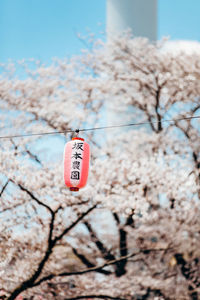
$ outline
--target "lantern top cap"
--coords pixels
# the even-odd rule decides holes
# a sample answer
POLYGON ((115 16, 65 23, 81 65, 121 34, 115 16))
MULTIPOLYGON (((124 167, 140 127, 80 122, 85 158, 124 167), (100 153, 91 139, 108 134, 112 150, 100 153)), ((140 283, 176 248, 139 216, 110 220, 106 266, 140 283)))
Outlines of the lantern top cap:
POLYGON ((72 140, 79 140, 84 141, 84 139, 79 137, 73 137, 72 140))

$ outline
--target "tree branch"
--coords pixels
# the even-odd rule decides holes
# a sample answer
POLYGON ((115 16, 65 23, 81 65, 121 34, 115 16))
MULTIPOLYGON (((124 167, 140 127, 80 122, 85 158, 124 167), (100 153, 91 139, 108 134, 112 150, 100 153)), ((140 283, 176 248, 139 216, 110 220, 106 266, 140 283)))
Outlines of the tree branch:
POLYGON ((91 295, 87 295, 77 296, 75 297, 65 298, 65 300, 71 300, 86 299, 98 299, 96 298, 101 299, 106 299, 121 300, 126 300, 128 299, 118 297, 114 297, 107 295, 97 295, 93 294, 91 295))
MULTIPOLYGON (((77 275, 82 275, 87 273, 96 272, 108 266, 113 265, 121 261, 126 260, 142 253, 154 251, 156 252, 159 251, 164 251, 167 249, 165 248, 152 249, 154 248, 150 249, 146 249, 142 250, 142 248, 140 251, 131 253, 125 256, 126 257, 121 257, 117 259, 112 260, 104 263, 98 266, 93 267, 79 271, 71 272, 65 272, 54 274, 50 274, 42 278, 32 286, 37 286, 41 284, 42 282, 53 279, 53 278, 58 277, 70 276, 77 275)), ((168 249, 170 249, 169 247, 168 249)))
MULTIPOLYGON (((78 251, 74 248, 72 248, 73 252, 81 261, 86 267, 91 268, 96 266, 87 259, 89 258, 87 258, 82 254, 78 253, 78 251)), ((106 270, 100 270, 97 272, 107 275, 111 274, 111 272, 106 270)))
MULTIPOLYGON (((118 227, 119 237, 119 241, 120 257, 124 257, 128 254, 127 247, 127 235, 126 231, 122 228, 120 224, 120 220, 118 215, 117 213, 113 213, 114 218, 116 221, 118 227)), ((116 272, 115 272, 117 277, 119 277, 125 274, 126 272, 125 268, 127 261, 128 260, 121 260, 123 261, 119 261, 116 265, 116 272)))
POLYGON ((51 220, 49 225, 48 244, 46 252, 43 258, 39 264, 36 270, 30 278, 26 280, 12 292, 11 296, 7 299, 9 300, 13 300, 22 292, 33 286, 33 285, 35 281, 40 275, 43 269, 45 264, 47 261, 49 257, 52 252, 53 246, 54 248, 54 244, 52 241, 52 237, 54 226, 55 216, 58 210, 58 209, 54 212, 50 207, 43 203, 38 199, 27 189, 20 184, 18 186, 24 191, 34 200, 39 204, 47 208, 51 215, 51 220))
POLYGON ((158 123, 157 132, 163 131, 162 130, 162 126, 161 119, 162 121, 161 114, 159 113, 160 103, 160 96, 161 88, 158 84, 158 78, 156 78, 157 85, 156 96, 156 101, 155 110, 157 118, 158 123))
POLYGON ((31 158, 35 160, 35 161, 41 165, 42 165, 42 164, 38 157, 36 156, 38 155, 33 154, 26 146, 26 152, 30 157, 31 158))
POLYGON ((40 262, 37 269, 34 273, 29 279, 25 281, 18 287, 14 290, 8 300, 14 300, 20 293, 29 288, 33 287, 35 282, 41 274, 44 267, 44 266, 48 260, 49 256, 50 256, 57 241, 61 239, 65 234, 80 222, 90 211, 96 207, 96 205, 89 209, 84 213, 74 222, 67 228, 57 237, 53 239, 52 238, 52 233, 53 235, 55 216, 56 214, 60 208, 60 207, 55 211, 54 211, 47 205, 42 202, 38 199, 27 189, 20 184, 19 183, 19 187, 24 191, 34 200, 39 204, 47 208, 51 215, 51 220, 49 226, 48 242, 47 249, 44 256, 40 262))
POLYGON ((22 191, 24 191, 34 200, 40 205, 46 208, 51 214, 51 216, 54 212, 53 211, 49 206, 42 202, 34 196, 35 195, 26 188, 20 184, 18 184, 18 185, 22 191))
POLYGON ((146 292, 143 296, 142 295, 140 299, 143 300, 145 300, 151 297, 152 292, 154 296, 158 296, 156 298, 161 296, 163 298, 166 300, 169 300, 169 298, 164 295, 161 291, 160 289, 153 289, 148 287, 146 292))
MULTIPOLYGON (((177 263, 180 267, 182 275, 184 276, 189 283, 188 286, 188 290, 190 291, 191 297, 191 298, 195 300, 198 299, 198 295, 196 291, 195 290, 196 287, 200 287, 200 283, 198 275, 197 274, 197 278, 195 278, 193 273, 197 272, 194 270, 191 271, 190 265, 186 262, 182 254, 180 253, 176 253, 175 256, 177 263)), ((198 259, 194 259, 194 261, 197 267, 196 267, 198 271, 198 266, 197 266, 199 259, 197 258, 198 259)))
POLYGON ((85 212, 79 216, 75 222, 74 222, 68 227, 64 230, 63 231, 63 232, 54 239, 55 243, 60 240, 61 240, 64 235, 66 234, 73 228, 86 216, 93 210, 97 207, 97 204, 96 204, 91 207, 85 212))
POLYGON ((88 230, 90 234, 92 241, 94 242, 101 253, 104 259, 107 260, 115 260, 115 256, 107 249, 97 236, 93 230, 90 224, 86 221, 84 223, 88 230))
MULTIPOLYGON (((126 231, 122 228, 120 228, 119 231, 119 241, 120 257, 126 257, 128 252, 127 247, 127 235, 126 231)), ((117 265, 116 272, 116 276, 119 277, 125 274, 126 272, 125 267, 127 263, 127 259, 125 259, 123 260, 118 262, 117 265)))
POLYGON ((1 197, 4 191, 9 183, 10 180, 8 179, 6 183, 4 185, 0 192, 0 197, 1 197))

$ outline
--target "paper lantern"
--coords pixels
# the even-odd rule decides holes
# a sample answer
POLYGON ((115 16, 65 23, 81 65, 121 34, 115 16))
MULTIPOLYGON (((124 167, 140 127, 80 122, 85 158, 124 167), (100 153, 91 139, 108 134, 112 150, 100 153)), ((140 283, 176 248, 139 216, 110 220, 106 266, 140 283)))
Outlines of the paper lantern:
POLYGON ((83 138, 78 137, 74 137, 71 141, 66 143, 64 151, 64 179, 66 186, 70 188, 71 191, 77 191, 85 186, 87 181, 89 168, 90 153, 90 149, 89 144, 85 142, 83 138))

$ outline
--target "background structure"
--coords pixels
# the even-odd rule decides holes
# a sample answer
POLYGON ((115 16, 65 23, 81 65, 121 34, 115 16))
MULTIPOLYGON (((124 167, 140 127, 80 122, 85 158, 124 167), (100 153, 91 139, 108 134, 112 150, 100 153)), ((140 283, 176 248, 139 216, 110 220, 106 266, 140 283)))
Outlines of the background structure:
POLYGON ((142 0, 107 0, 107 35, 112 37, 113 35, 125 30, 128 28, 132 29, 133 34, 136 36, 140 36, 147 37, 151 40, 157 40, 157 0, 148 0, 150 1, 142 0))
MULTIPOLYGON (((96 37, 100 37, 102 33, 106 31, 106 0, 75 0, 71 1, 59 0, 55 1, 49 0, 29 0, 31 1, 21 0, 16 1, 10 0, 0 0, 0 42, 1 46, 0 53, 0 62, 5 62, 9 59, 20 60, 20 59, 33 58, 40 59, 42 62, 49 63, 52 57, 57 57, 61 58, 80 53, 82 48, 88 47, 83 39, 78 38, 76 34, 80 33, 82 37, 88 35, 88 30, 96 35, 96 37)), ((164 36, 168 36, 173 40, 200 40, 200 35, 199 31, 200 25, 199 17, 200 5, 200 1, 196 0, 189 1, 187 0, 158 0, 157 5, 157 20, 158 40, 164 36)))

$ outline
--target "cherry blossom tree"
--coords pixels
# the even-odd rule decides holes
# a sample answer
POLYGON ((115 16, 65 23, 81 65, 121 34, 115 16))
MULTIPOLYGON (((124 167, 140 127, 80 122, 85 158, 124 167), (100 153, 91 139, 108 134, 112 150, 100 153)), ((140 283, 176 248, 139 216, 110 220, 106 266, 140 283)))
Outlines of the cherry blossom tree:
POLYGON ((40 299, 197 299, 200 293, 199 271, 200 267, 200 207, 200 137, 198 116, 200 109, 200 55, 182 53, 178 55, 164 50, 164 42, 153 44, 142 38, 133 39, 127 34, 105 43, 99 41, 94 44, 94 48, 82 56, 68 60, 54 60, 51 66, 45 66, 36 61, 23 61, 13 64, 1 65, 2 73, 0 80, 1 136, 0 153, 1 168, 0 183, 1 222, 0 245, 0 279, 1 299, 17 299, 21 298, 40 299), (114 120, 115 124, 140 123, 140 126, 124 127, 118 130, 94 130, 80 131, 80 135, 91 145, 91 163, 90 174, 87 186, 77 193, 70 192, 64 185, 62 174, 62 153, 65 142, 70 139, 73 129, 88 129, 106 125, 105 110, 108 106, 112 113, 107 112, 107 124, 111 125, 110 120, 114 120), (42 134, 22 137, 15 136, 30 134, 42 134))

